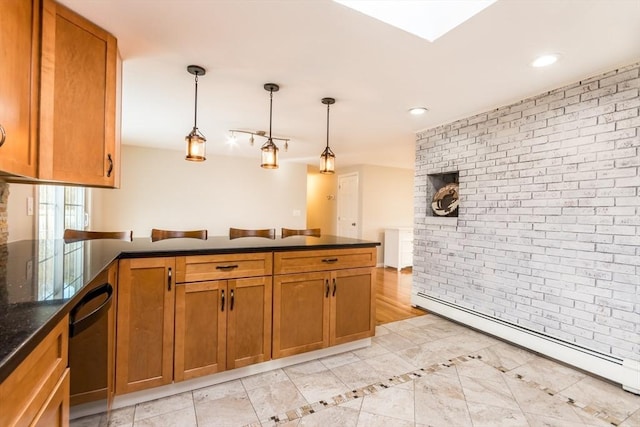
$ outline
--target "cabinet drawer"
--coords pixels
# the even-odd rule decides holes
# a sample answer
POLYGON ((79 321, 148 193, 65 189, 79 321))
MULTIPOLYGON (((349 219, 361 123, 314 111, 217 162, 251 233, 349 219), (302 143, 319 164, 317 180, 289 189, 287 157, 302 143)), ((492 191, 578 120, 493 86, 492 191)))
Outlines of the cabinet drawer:
POLYGON ((0 386, 0 426, 15 426, 30 425, 47 401, 66 369, 68 362, 68 316, 65 316, 60 322, 24 360, 0 386))
POLYGON ((305 251, 277 252, 274 255, 274 274, 285 274, 318 271, 323 271, 361 267, 374 267, 376 264, 376 247, 370 248, 358 248, 305 251))
POLYGON ((176 257, 176 282, 179 283, 214 280, 271 275, 273 262, 272 253, 254 253, 211 255, 176 257))

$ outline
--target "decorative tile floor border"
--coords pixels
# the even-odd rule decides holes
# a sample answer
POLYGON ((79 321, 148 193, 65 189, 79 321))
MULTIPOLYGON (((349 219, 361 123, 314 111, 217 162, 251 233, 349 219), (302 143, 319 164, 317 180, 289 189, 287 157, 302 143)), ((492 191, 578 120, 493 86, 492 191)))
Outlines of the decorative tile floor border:
MULTIPOLYGON (((450 367, 459 365, 472 360, 482 360, 482 355, 476 355, 459 356, 440 363, 435 364, 396 376, 334 396, 326 400, 322 400, 272 416, 262 422, 279 424, 289 422, 323 410, 332 407, 394 387, 422 377, 428 374, 437 372, 450 367)), ((608 414, 605 409, 597 408, 562 395, 553 390, 519 374, 512 374, 504 368, 488 365, 530 386, 541 390, 565 403, 578 408, 589 415, 600 419, 614 426, 618 426, 624 421, 608 414)), ((252 423, 244 427, 260 427, 262 423, 252 423)))

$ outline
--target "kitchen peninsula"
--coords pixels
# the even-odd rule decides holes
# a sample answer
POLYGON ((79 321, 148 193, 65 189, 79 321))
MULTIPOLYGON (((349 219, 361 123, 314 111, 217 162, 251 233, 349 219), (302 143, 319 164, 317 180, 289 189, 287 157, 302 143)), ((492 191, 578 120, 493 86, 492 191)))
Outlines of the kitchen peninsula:
MULTIPOLYGON (((100 240, 66 244, 62 241, 21 241, 4 245, 0 254, 0 392, 4 406, 3 387, 53 333, 57 334, 59 353, 56 360, 66 369, 67 315, 99 282, 111 281, 117 314, 110 351, 115 352, 115 367, 106 393, 93 396, 120 395, 350 342, 360 341, 374 335, 375 327, 373 268, 376 263, 376 247, 381 243, 333 236, 311 237, 294 236, 283 239, 244 238, 232 240, 217 235, 206 240, 176 239, 153 242, 148 238, 137 238, 132 242, 100 240), (64 277, 39 272, 39 247, 54 246, 58 265, 63 265, 62 258, 73 250, 81 261, 72 267, 75 284, 65 283, 64 277)), ((15 405, 36 406, 28 389, 18 393, 24 398, 11 400, 15 405)), ((3 419, 9 412, 0 407, 2 425, 11 425, 15 419, 3 419)), ((77 403, 92 401, 91 393, 84 393, 77 403)), ((39 412, 37 407, 16 416, 39 412)), ((69 363, 72 380, 75 364, 69 363)))

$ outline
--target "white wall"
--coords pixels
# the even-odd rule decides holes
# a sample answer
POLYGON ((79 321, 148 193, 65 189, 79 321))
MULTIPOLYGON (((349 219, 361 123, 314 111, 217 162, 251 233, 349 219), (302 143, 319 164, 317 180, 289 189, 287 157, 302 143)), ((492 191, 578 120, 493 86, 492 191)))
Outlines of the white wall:
POLYGON ((331 235, 337 234, 337 176, 334 174, 319 174, 319 167, 308 166, 307 179, 307 228, 320 228, 322 234, 331 235))
POLYGON ((29 197, 34 198, 34 192, 35 186, 28 184, 16 184, 12 183, 7 185, 9 186, 9 199, 7 205, 8 242, 12 242, 22 240, 29 240, 34 238, 34 234, 35 220, 37 212, 37 207, 34 199, 34 207, 33 205, 34 214, 27 216, 27 200, 29 197))
MULTIPOLYGON (((360 216, 359 221, 361 225, 361 238, 366 240, 377 241, 384 243, 384 229, 392 227, 411 227, 413 223, 413 215, 414 173, 413 169, 394 168, 369 165, 363 165, 344 168, 339 171, 339 175, 357 172, 359 176, 360 216)), ((383 263, 384 246, 378 248, 378 264, 383 263)))
POLYGON ((92 191, 93 217, 91 223, 93 229, 108 230, 119 230, 132 229, 135 237, 148 237, 152 228, 177 229, 207 229, 210 235, 227 235, 229 227, 246 228, 275 228, 279 231, 279 227, 302 228, 306 227, 306 211, 307 165, 283 162, 277 170, 266 170, 259 167, 259 150, 254 159, 231 157, 209 157, 203 164, 185 161, 182 152, 129 146, 122 146, 121 188, 116 190, 96 189, 92 191), (299 211, 299 215, 294 217, 294 211, 299 211))

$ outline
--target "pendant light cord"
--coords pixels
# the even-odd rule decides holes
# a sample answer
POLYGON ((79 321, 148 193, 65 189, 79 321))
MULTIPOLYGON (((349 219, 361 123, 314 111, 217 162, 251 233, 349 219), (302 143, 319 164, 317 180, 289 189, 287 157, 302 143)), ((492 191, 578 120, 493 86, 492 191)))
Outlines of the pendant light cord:
POLYGON ((196 73, 195 76, 195 95, 194 100, 195 98, 194 105, 194 129, 197 129, 197 112, 198 86, 198 73, 196 73))
POLYGON ((328 150, 329 146, 329 114, 330 104, 327 104, 327 126, 326 147, 328 150))
POLYGON ((271 89, 270 92, 270 118, 269 137, 269 141, 272 141, 272 105, 273 93, 273 89, 271 89))

